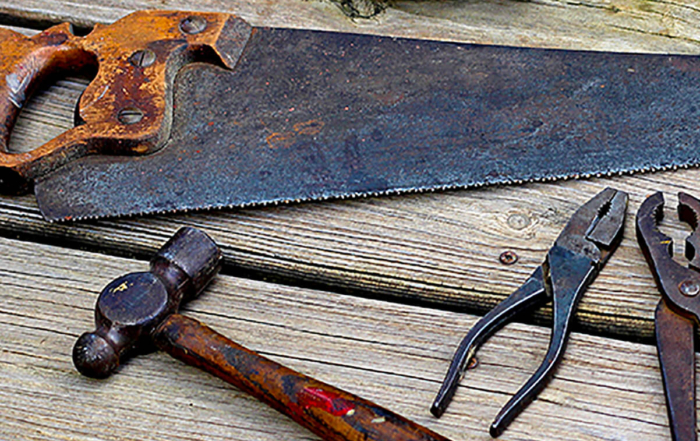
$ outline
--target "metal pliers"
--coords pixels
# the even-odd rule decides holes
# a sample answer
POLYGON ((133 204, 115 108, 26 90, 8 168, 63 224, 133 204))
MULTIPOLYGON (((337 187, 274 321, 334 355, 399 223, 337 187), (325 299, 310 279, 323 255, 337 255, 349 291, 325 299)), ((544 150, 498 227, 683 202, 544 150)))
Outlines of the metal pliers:
POLYGON ((448 406, 467 367, 468 363, 480 345, 509 321, 517 313, 532 308, 549 299, 553 299, 553 326, 549 348, 541 365, 527 382, 502 409, 490 427, 491 436, 498 437, 512 421, 537 395, 545 386, 555 367, 562 357, 570 328, 570 323, 578 302, 589 284, 594 280, 621 240, 628 197, 626 193, 608 187, 578 209, 548 252, 545 262, 534 271, 524 284, 482 318, 469 332, 459 346, 440 390, 431 408, 431 413, 439 418, 448 406))
POLYGON ((698 235, 698 222, 700 218, 700 201, 684 193, 679 193, 678 215, 680 220, 689 224, 694 231, 686 238, 685 254, 689 262, 687 267, 673 260, 673 240, 659 230, 658 225, 663 217, 664 198, 662 193, 655 193, 645 200, 637 213, 636 222, 637 239, 650 267, 662 296, 655 313, 655 329, 657 346, 665 392, 673 441, 692 441, 697 440, 696 430, 694 337, 695 325, 700 319, 700 243, 698 235))

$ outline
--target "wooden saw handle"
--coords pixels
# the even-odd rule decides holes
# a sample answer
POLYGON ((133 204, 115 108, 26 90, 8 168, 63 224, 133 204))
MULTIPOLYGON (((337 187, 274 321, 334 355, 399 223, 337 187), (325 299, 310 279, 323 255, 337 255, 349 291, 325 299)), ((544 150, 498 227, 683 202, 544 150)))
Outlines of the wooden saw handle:
POLYGON ((0 191, 19 192, 24 190, 30 181, 74 159, 93 153, 124 154, 146 154, 158 150, 167 140, 171 128, 173 83, 176 74, 184 64, 194 61, 213 62, 233 69, 253 30, 244 20, 228 14, 189 12, 139 11, 107 26, 99 25, 86 37, 75 36, 69 24, 58 25, 30 38, 8 29, 0 29, 0 173, 0 191), (78 109, 81 124, 27 153, 11 153, 8 149, 9 138, 17 117, 31 94, 41 82, 53 74, 86 68, 97 68, 97 74, 82 95, 78 109))
POLYGON ((173 314, 153 331, 153 339, 159 348, 190 365, 198 367, 230 383, 286 415, 327 441, 449 441, 448 439, 371 402, 306 376, 283 366, 237 344, 197 321, 179 314, 173 314))

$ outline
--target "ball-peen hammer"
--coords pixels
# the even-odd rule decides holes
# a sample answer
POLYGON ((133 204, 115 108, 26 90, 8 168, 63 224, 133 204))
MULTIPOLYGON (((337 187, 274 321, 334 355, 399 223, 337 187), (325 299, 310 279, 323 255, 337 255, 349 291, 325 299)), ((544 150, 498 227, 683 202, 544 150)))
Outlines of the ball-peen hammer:
POLYGON ((185 227, 181 229, 159 250, 151 261, 149 272, 131 273, 116 279, 105 287, 98 299, 95 312, 96 330, 82 335, 75 344, 72 357, 76 368, 85 375, 98 378, 107 377, 129 356, 155 346, 186 363, 200 368, 230 383, 291 418, 325 440, 338 441, 382 440, 387 441, 449 441, 445 437, 364 399, 294 371, 241 346, 197 321, 177 313, 181 302, 196 298, 221 268, 222 254, 214 241, 197 229, 185 227))

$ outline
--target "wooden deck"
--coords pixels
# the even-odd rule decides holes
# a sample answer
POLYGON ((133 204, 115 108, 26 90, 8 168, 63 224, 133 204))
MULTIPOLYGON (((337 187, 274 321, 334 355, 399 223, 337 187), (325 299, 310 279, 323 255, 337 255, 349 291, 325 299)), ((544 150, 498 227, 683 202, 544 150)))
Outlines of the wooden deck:
MULTIPOLYGON (((699 196, 700 169, 692 169, 631 176, 260 208, 51 225, 41 219, 33 196, 0 197, 0 279, 4 300, 0 304, 0 439, 55 440, 316 440, 312 434, 226 384, 157 352, 132 360, 107 381, 90 380, 76 373, 69 357, 76 337, 91 328, 93 304, 102 286, 121 274, 146 268, 149 256, 183 224, 206 230, 222 247, 228 262, 221 277, 185 311, 242 344, 291 367, 384 405, 454 440, 489 440, 488 426, 499 409, 539 365, 548 342, 550 309, 545 307, 508 326, 481 348, 478 368, 469 371, 447 413, 438 421, 427 412, 459 340, 481 315, 519 286, 539 263, 575 208, 608 185, 631 193, 624 241, 582 301, 564 360, 549 386, 500 437, 505 440, 670 440, 653 333, 653 311, 660 297, 634 237, 633 216, 645 195, 659 190, 667 192, 667 206, 675 207, 675 192, 684 191, 699 196), (514 250, 520 258, 516 265, 503 266, 497 257, 505 250, 514 250)), ((66 19, 86 29, 98 22, 109 23, 139 8, 192 9, 234 12, 254 24, 521 46, 687 54, 700 54, 700 1, 669 2, 621 0, 580 1, 399 1, 375 18, 350 20, 331 2, 312 0, 203 0, 196 3, 179 0, 73 0, 0 0, 0 22, 29 33, 66 19)), ((15 150, 27 150, 71 127, 74 103, 87 82, 69 77, 40 92, 24 113, 11 144, 15 150)), ((663 230, 674 237, 679 251, 688 227, 675 223, 670 211, 663 230)))

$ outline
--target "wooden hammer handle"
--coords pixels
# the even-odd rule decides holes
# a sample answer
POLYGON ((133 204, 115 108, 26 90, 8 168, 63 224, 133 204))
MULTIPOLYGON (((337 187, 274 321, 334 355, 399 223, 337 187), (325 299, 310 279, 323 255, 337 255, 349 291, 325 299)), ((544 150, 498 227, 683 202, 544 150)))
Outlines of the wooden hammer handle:
POLYGON ((154 331, 153 338, 159 348, 186 363, 200 368, 230 383, 291 418, 325 440, 332 441, 448 441, 446 438, 371 402, 306 376, 283 366, 239 345, 197 321, 179 314, 172 314, 154 331))

